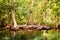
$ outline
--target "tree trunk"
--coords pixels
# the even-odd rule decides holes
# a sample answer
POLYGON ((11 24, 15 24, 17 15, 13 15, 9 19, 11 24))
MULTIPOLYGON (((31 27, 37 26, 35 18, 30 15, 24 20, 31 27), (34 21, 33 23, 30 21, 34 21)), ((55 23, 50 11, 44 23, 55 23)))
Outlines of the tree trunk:
POLYGON ((32 26, 33 22, 33 17, 31 12, 30 17, 30 23, 32 26))
MULTIPOLYGON (((9 8, 9 13, 11 17, 12 20, 10 21, 13 21, 14 26, 12 27, 16 27, 17 25, 15 17, 15 9, 13 8, 12 10, 12 7, 9 8)), ((10 4, 11 6, 12 3, 12 0, 8 0, 8 4, 10 4)), ((16 1, 14 0, 13 0, 14 3, 16 1)))
POLYGON ((30 0, 30 4, 31 2, 30 6, 31 10, 30 15, 30 23, 32 26, 33 22, 33 17, 32 13, 33 5, 33 0, 30 0))
POLYGON ((17 23, 15 17, 15 10, 11 10, 12 12, 12 18, 14 25, 15 28, 17 25, 17 23))

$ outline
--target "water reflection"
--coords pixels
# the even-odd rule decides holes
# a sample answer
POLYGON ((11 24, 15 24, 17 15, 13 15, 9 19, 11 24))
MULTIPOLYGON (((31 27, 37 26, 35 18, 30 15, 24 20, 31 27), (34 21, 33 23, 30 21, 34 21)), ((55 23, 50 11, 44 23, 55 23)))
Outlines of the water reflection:
POLYGON ((5 31, 0 31, 0 40, 60 40, 60 31, 59 33, 56 31, 48 31, 48 33, 47 33, 44 31, 39 31, 27 32, 23 30, 16 32, 16 36, 13 31, 9 31, 3 30, 5 31))

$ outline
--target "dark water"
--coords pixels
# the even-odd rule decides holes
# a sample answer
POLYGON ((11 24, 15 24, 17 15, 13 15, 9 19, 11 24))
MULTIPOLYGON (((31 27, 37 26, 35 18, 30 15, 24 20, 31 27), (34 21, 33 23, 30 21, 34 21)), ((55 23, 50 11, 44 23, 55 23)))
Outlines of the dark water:
POLYGON ((43 31, 37 31, 36 29, 35 31, 25 31, 25 30, 18 31, 15 33, 13 31, 6 31, 6 30, 0 31, 0 40, 60 40, 60 32, 57 31, 48 31, 48 33, 46 33, 46 31, 43 30, 43 31), (14 35, 15 34, 15 35, 14 35))

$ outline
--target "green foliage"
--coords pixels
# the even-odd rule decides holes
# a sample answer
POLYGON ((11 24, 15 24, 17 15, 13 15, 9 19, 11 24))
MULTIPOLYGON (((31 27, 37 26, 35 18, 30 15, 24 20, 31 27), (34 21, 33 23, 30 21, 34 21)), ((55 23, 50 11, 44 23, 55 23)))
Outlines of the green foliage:
POLYGON ((27 20, 29 24, 30 17, 29 14, 32 13, 33 17, 33 22, 37 24, 39 23, 43 23, 43 22, 47 24, 48 23, 49 24, 53 23, 54 24, 60 22, 60 21, 57 20, 60 20, 60 1, 58 0, 34 0, 33 2, 33 6, 29 6, 31 5, 31 4, 30 0, 15 0, 15 3, 14 0, 13 1, 11 0, 12 1, 4 0, 0 0, 0 18, 1 16, 0 20, 3 20, 1 19, 5 18, 7 22, 7 19, 9 22, 9 14, 10 16, 9 11, 10 10, 12 9, 13 11, 15 9, 16 10, 15 13, 17 15, 15 15, 17 23, 20 24, 25 24, 27 20), (30 8, 32 7, 32 9, 30 8), (50 21, 50 22, 49 23, 49 21, 50 21))

